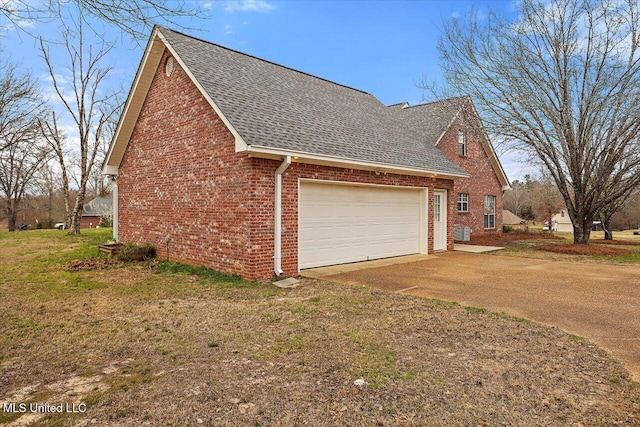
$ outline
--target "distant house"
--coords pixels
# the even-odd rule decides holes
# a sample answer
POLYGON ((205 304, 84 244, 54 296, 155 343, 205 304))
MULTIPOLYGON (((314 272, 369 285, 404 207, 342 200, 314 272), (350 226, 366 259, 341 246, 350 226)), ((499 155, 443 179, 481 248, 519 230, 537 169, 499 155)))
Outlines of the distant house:
POLYGON ((453 226, 462 220, 461 215, 472 219, 474 231, 501 232, 502 190, 509 185, 486 136, 462 118, 462 111, 480 123, 469 97, 454 99, 452 109, 437 109, 438 115, 429 111, 436 104, 412 107, 401 105, 387 107, 370 94, 158 26, 150 38, 102 171, 112 179, 114 191, 114 235, 122 242, 149 242, 166 249, 169 258, 255 279, 266 279, 278 275, 297 276, 301 269, 403 255, 453 250, 453 226), (486 180, 477 176, 475 170, 492 174, 486 180))
POLYGON ((573 227, 572 222, 570 218, 566 209, 562 209, 559 213, 556 214, 551 217, 552 224, 551 225, 551 230, 561 232, 573 232, 573 227))
POLYGON ((526 230, 527 228, 526 221, 514 214, 508 210, 503 210, 502 213, 503 225, 508 226, 516 230, 526 230))
MULTIPOLYGON (((573 232, 573 225, 566 209, 562 209, 559 213, 552 216, 552 231, 565 232, 573 232)), ((593 220, 592 231, 603 231, 601 221, 597 220, 593 220)), ((547 222, 545 222, 545 226, 547 226, 547 222)))
POLYGON ((94 228, 101 224, 102 218, 110 218, 113 213, 113 198, 110 196, 106 197, 98 197, 93 199, 84 205, 80 225, 81 228, 94 228))

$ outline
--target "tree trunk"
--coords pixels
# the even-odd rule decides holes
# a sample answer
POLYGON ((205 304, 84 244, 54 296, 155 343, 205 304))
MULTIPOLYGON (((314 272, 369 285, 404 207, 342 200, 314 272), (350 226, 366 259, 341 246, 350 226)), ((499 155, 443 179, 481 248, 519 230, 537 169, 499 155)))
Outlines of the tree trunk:
POLYGON ((605 216, 605 217, 601 219, 601 223, 604 233, 604 239, 607 240, 613 240, 613 231, 611 226, 612 220, 612 215, 610 216, 605 216))
POLYGON ((17 216, 16 212, 11 212, 8 216, 8 230, 9 232, 16 231, 17 216))
POLYGON ((589 244, 592 222, 583 222, 580 224, 574 224, 573 226, 574 244, 589 244))
POLYGON ((79 235, 80 233, 80 224, 84 205, 85 193, 81 189, 78 193, 75 204, 74 209, 71 215, 71 221, 69 231, 70 234, 74 234, 79 235))

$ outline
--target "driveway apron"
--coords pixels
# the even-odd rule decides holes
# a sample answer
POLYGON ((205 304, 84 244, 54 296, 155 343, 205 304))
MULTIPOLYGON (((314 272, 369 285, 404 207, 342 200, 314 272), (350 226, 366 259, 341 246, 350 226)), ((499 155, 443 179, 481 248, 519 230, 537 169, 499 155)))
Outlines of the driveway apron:
POLYGON ((558 327, 566 331, 589 339, 608 351, 625 364, 635 381, 640 381, 640 265, 615 265, 581 262, 566 262, 458 252, 446 252, 421 261, 371 268, 324 276, 328 280, 368 285, 390 291, 459 302, 463 305, 482 307, 558 327))

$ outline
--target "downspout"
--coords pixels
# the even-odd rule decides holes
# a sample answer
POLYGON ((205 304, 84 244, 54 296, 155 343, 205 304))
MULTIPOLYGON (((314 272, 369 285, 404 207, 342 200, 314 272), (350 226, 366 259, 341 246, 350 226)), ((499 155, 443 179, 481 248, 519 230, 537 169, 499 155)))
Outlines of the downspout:
POLYGON ((112 205, 113 209, 112 216, 113 234, 113 238, 118 242, 118 192, 117 175, 111 175, 112 185, 112 195, 113 201, 112 205))
POLYGON ((282 265, 282 199, 282 175, 291 164, 291 156, 287 156, 275 172, 275 202, 274 241, 274 271, 277 277, 283 274, 282 265))

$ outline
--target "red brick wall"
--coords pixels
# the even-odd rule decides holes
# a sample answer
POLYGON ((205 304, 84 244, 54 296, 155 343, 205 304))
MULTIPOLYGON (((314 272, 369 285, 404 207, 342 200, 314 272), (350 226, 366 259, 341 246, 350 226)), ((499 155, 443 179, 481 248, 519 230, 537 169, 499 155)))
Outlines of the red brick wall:
MULTIPOLYGON (((283 269, 286 275, 297 275, 298 239, 298 196, 299 178, 386 185, 422 187, 428 188, 428 215, 429 219, 428 240, 428 249, 429 253, 433 252, 433 232, 432 227, 433 207, 433 189, 446 189, 448 194, 454 193, 453 181, 421 177, 392 174, 378 174, 374 172, 297 163, 292 163, 283 176, 283 236, 282 243, 283 269)), ((453 219, 454 207, 452 198, 448 197, 447 213, 448 211, 447 246, 448 250, 453 250, 453 219)), ((262 163, 267 171, 273 172, 279 163, 271 161, 255 159, 255 163, 262 163)))
POLYGON ((167 258, 166 236, 171 238, 168 249, 170 259, 208 266, 220 271, 253 277, 249 254, 251 194, 250 158, 234 153, 234 138, 175 60, 173 74, 167 77, 164 71, 166 51, 153 81, 120 167, 118 180, 119 196, 119 239, 124 242, 151 243, 157 246, 159 258, 167 258))
MULTIPOLYGON (((168 253, 169 259, 210 267, 223 272, 239 274, 248 279, 273 278, 274 254, 274 200, 275 172, 281 161, 252 158, 235 153, 233 136, 176 62, 173 74, 168 78, 164 72, 165 53, 148 94, 119 170, 119 238, 121 242, 153 243, 158 248, 158 257, 167 258, 166 235, 170 238, 168 253)), ((391 185, 427 187, 429 212, 428 251, 432 252, 433 245, 431 224, 434 188, 448 191, 448 224, 447 235, 448 249, 453 250, 453 227, 456 202, 453 181, 392 174, 376 174, 372 172, 293 163, 283 175, 283 213, 282 264, 285 275, 298 276, 298 183, 300 178, 391 185)))
POLYGON ((82 228, 95 228, 99 225, 100 225, 101 218, 98 216, 83 216, 81 217, 80 226, 82 228))
POLYGON ((473 235, 478 235, 497 232, 502 233, 502 187, 480 141, 483 136, 477 134, 474 128, 463 124, 461 120, 456 120, 442 138, 437 147, 456 163, 469 173, 470 177, 456 180, 456 191, 453 196, 454 202, 453 208, 455 213, 454 219, 455 225, 470 226, 473 235), (496 216, 494 229, 484 229, 484 195, 496 195, 496 216), (469 193, 469 212, 457 212, 457 193, 469 193), (462 129, 466 129, 467 155, 462 157, 458 153, 458 131, 462 129))

